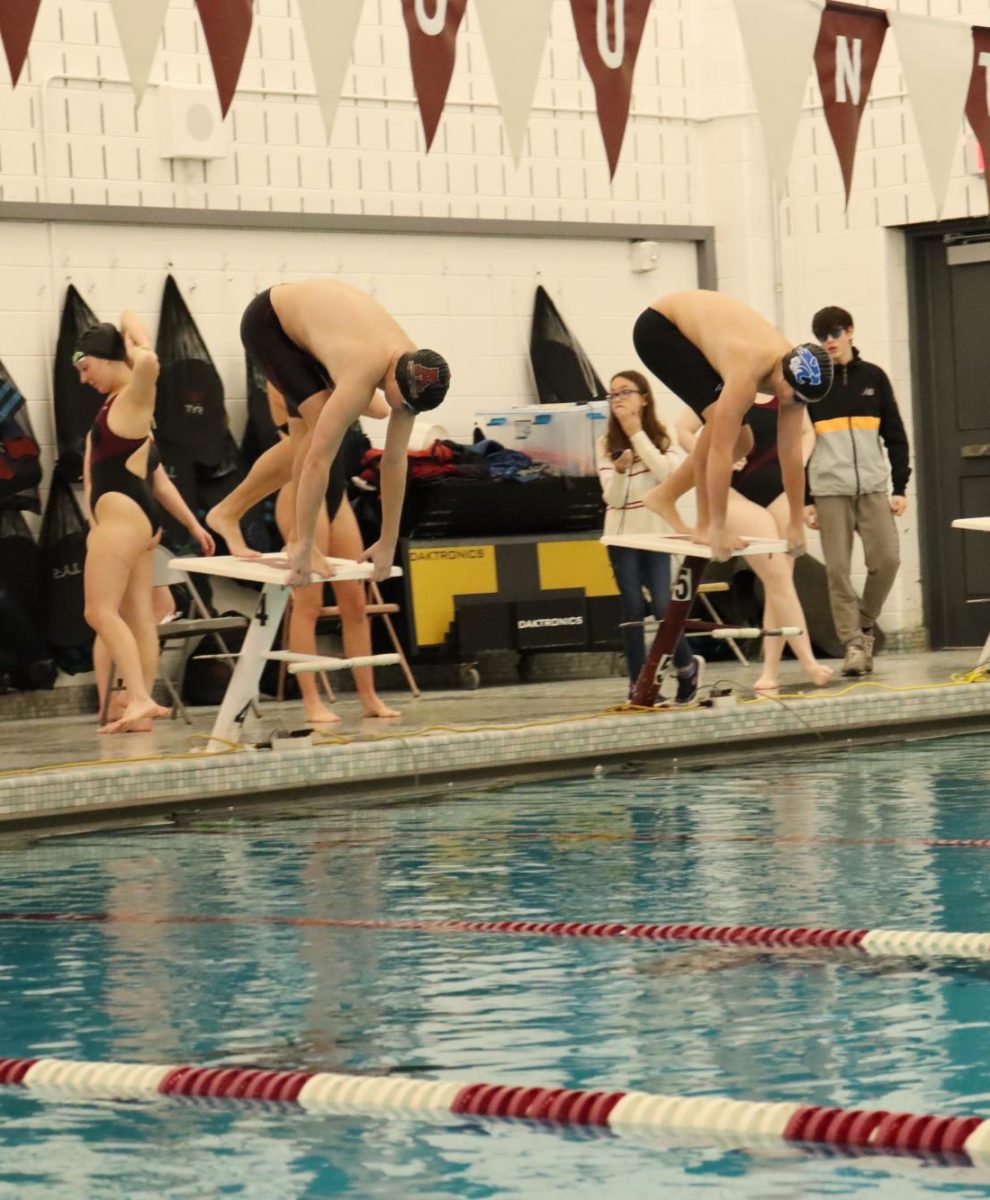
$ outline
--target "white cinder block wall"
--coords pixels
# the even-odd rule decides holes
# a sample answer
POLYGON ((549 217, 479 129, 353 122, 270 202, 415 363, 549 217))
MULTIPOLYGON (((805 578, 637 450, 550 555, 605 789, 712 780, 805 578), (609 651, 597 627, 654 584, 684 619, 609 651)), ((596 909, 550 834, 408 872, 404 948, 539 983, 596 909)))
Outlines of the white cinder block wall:
MULTIPOLYGON (((697 278, 692 244, 665 242, 657 272, 630 273, 627 240, 601 237, 600 225, 714 225, 721 285, 803 339, 815 308, 836 302, 852 310, 864 354, 888 368, 910 429, 911 403, 903 237, 895 227, 935 217, 892 37, 888 35, 861 131, 852 199, 845 213, 841 179, 811 72, 786 194, 774 197, 731 0, 654 0, 644 34, 622 160, 610 183, 589 80, 580 61, 567 0, 556 0, 523 161, 516 168, 507 151, 478 22, 470 4, 458 40, 458 64, 433 149, 426 156, 398 0, 367 0, 330 144, 324 134, 295 0, 255 0, 255 28, 227 125, 228 153, 207 163, 162 159, 157 146, 156 91, 164 83, 212 86, 212 74, 193 0, 171 0, 145 103, 136 111, 108 0, 43 0, 27 63, 16 90, 0 82, 0 202, 233 211, 370 215, 396 218, 394 233, 6 220, 0 224, 0 355, 31 401, 32 418, 51 465, 51 358, 65 286, 71 281, 102 318, 134 306, 155 330, 165 275, 173 272, 221 370, 235 432, 243 424, 244 370, 236 331, 240 311, 256 290, 282 279, 335 273, 375 292, 417 339, 449 354, 456 384, 441 418, 454 437, 469 437, 475 411, 532 400, 527 351, 533 289, 542 282, 604 376, 633 362, 630 329, 640 309, 665 291, 693 285, 697 278), (500 237, 409 234, 400 225, 405 217, 593 223, 600 228, 587 239, 500 237)), ((908 514, 902 525, 905 565, 888 608, 888 624, 911 631, 921 623, 915 496, 908 514)), ((963 129, 945 217, 982 214, 987 209, 983 179, 964 173, 963 129)), ((969 21, 990 19, 990 0, 891 0, 883 6, 969 21)), ((673 417, 677 404, 664 396, 664 414, 673 417)))

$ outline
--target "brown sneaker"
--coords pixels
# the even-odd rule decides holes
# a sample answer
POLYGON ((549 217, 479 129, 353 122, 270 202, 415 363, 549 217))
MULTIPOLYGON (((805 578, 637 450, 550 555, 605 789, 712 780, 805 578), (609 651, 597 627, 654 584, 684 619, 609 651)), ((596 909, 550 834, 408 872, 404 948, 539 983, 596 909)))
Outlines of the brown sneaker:
POLYGON ((868 639, 870 644, 868 653, 866 636, 858 635, 846 642, 846 650, 842 670, 843 676, 860 676, 872 669, 872 636, 868 639))
POLYGON ((867 673, 872 673, 874 668, 874 655, 875 635, 864 633, 861 638, 862 641, 866 664, 865 669, 867 673))

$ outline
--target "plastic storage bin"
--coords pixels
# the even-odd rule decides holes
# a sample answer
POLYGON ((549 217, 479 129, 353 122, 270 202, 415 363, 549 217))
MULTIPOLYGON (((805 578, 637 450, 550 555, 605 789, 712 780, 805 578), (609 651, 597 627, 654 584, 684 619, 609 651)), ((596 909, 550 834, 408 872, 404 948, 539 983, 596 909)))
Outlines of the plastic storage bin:
POLYGON ((591 476, 597 473, 595 442, 605 432, 608 415, 608 401, 593 401, 589 404, 531 405, 476 413, 476 421, 485 437, 497 441, 507 448, 523 452, 536 461, 548 464, 565 476, 591 476))

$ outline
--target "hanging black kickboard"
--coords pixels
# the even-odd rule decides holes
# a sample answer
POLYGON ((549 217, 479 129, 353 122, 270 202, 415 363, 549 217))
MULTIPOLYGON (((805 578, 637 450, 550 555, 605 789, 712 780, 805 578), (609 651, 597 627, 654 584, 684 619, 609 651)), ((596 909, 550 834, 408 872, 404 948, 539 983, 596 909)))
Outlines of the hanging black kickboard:
POLYGON ((87 526, 68 482, 56 470, 43 519, 40 540, 44 569, 44 595, 45 634, 58 666, 70 675, 92 669, 91 650, 94 636, 84 617, 84 572, 87 526))
POLYGON ((0 362, 0 509, 25 510, 40 513, 41 506, 38 488, 42 476, 39 447, 33 433, 25 400, 4 366, 0 362))
POLYGON ((540 403, 586 403, 594 399, 604 399, 605 388, 580 344, 572 335, 545 289, 538 285, 535 295, 531 332, 530 356, 540 403))
POLYGON ((91 387, 82 383, 72 360, 79 336, 86 329, 99 320, 74 287, 70 285, 67 290, 61 320, 54 362, 54 409, 58 467, 64 478, 72 483, 81 481, 85 439, 104 398, 91 387))
POLYGON ((156 348, 160 365, 155 414, 157 438, 182 449, 196 463, 210 467, 216 467, 224 456, 226 424, 223 385, 206 345, 173 277, 169 275, 165 284, 156 348))

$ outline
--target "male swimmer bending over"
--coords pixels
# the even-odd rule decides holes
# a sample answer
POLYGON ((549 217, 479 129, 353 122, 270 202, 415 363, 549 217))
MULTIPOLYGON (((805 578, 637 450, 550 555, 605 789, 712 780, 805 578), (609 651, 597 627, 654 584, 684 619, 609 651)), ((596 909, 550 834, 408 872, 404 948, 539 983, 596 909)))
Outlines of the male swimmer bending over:
POLYGON ((804 553, 804 472, 801 441, 804 406, 824 398, 832 385, 833 363, 819 345, 807 344, 791 347, 783 335, 755 311, 735 299, 711 291, 693 290, 663 296, 639 316, 633 331, 635 349, 648 368, 706 422, 692 456, 643 501, 676 528, 683 526, 676 514, 675 501, 694 485, 698 512, 695 540, 709 544, 717 561, 724 561, 744 545, 743 538, 726 530, 726 515, 733 463, 747 455, 752 447, 752 433, 742 425, 759 392, 776 397, 779 406, 777 436, 782 478, 788 506, 786 538, 791 554, 804 553))
POLYGON ((381 467, 382 525, 379 540, 362 555, 373 562, 373 578, 385 579, 393 563, 405 486, 408 444, 416 414, 434 408, 445 398, 450 379, 449 366, 435 350, 417 349, 393 317, 373 297, 339 280, 319 279, 273 286, 255 298, 246 308, 241 325, 242 343, 284 398, 289 416, 289 440, 271 448, 257 460, 246 479, 206 516, 209 525, 223 535, 232 553, 251 556, 239 529, 240 518, 253 505, 291 480, 297 482, 296 528, 287 548, 292 586, 309 584, 311 571, 332 575, 330 563, 314 549, 315 526, 326 492, 330 468, 347 429, 361 414, 389 415, 381 467), (384 392, 384 404, 374 399, 378 387, 384 392))

